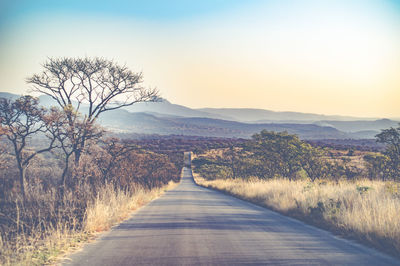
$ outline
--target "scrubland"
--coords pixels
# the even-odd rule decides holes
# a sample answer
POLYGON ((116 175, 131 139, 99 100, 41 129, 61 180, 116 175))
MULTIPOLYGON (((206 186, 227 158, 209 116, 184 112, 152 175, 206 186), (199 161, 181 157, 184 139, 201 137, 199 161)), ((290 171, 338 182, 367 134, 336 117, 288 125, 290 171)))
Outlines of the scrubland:
POLYGON ((106 112, 141 102, 159 101, 159 94, 157 90, 143 85, 142 72, 135 73, 111 60, 100 58, 50 58, 42 65, 43 71, 26 79, 27 83, 33 85, 33 91, 49 97, 51 107, 44 107, 39 98, 28 95, 17 97, 0 97, 0 264, 40 265, 52 262, 63 252, 90 238, 93 233, 105 230, 128 216, 129 212, 146 203, 158 195, 172 181, 178 181, 184 152, 188 146, 202 148, 212 143, 219 147, 221 140, 209 140, 186 141, 178 138, 174 141, 144 137, 147 141, 129 139, 127 135, 109 132, 99 124, 99 116, 106 112))
POLYGON ((129 217, 133 211, 161 195, 164 191, 173 187, 177 184, 171 180, 166 186, 149 189, 145 189, 139 186, 132 190, 115 189, 112 185, 107 185, 101 188, 96 196, 89 198, 86 209, 83 214, 81 208, 72 197, 72 194, 65 195, 63 213, 57 212, 53 213, 52 219, 49 221, 44 213, 42 218, 35 210, 31 210, 32 207, 41 208, 43 212, 47 211, 51 212, 56 210, 57 200, 49 198, 49 192, 44 195, 37 194, 39 191, 29 193, 32 206, 22 204, 20 200, 16 199, 16 206, 17 214, 15 222, 17 227, 15 232, 8 232, 15 235, 11 238, 5 239, 0 238, 0 247, 1 251, 0 263, 3 265, 40 265, 53 263, 60 259, 63 255, 76 249, 82 246, 82 244, 94 238, 98 232, 110 229, 114 225, 129 217), (28 216, 36 221, 34 223, 24 222, 19 218, 24 215, 26 221, 28 216), (27 230, 23 228, 27 226, 32 227, 27 230), (46 206, 41 205, 46 202, 46 206))
POLYGON ((107 230, 113 225, 127 218, 132 211, 137 209, 163 194, 163 192, 174 187, 177 183, 170 181, 168 185, 160 188, 154 188, 150 190, 147 190, 140 187, 135 189, 134 193, 130 193, 122 190, 115 191, 110 185, 103 188, 103 189, 89 206, 86 212, 85 226, 85 230, 89 232, 97 232, 107 230))
POLYGON ((282 213, 332 231, 346 237, 358 240, 369 245, 399 257, 400 249, 400 221, 399 217, 400 203, 400 184, 395 182, 372 181, 364 179, 351 181, 343 180, 338 181, 320 180, 313 182, 302 180, 291 181, 283 178, 263 180, 255 178, 241 179, 223 179, 207 180, 195 174, 195 181, 203 186, 218 190, 269 208, 282 213))
MULTIPOLYGON (((131 212, 157 197, 166 189, 179 180, 179 165, 182 161, 180 152, 167 154, 155 153, 118 140, 104 141, 109 144, 93 143, 82 155, 78 164, 71 163, 67 174, 68 178, 64 185, 60 181, 60 176, 64 165, 59 161, 60 153, 56 152, 35 157, 26 172, 25 194, 22 194, 18 181, 18 173, 11 155, 6 152, 0 154, 0 265, 41 265, 55 262, 66 253, 81 246, 81 244, 90 240, 99 232, 106 230, 128 217, 131 212)), ((10 150, 4 145, 4 151, 10 150)))

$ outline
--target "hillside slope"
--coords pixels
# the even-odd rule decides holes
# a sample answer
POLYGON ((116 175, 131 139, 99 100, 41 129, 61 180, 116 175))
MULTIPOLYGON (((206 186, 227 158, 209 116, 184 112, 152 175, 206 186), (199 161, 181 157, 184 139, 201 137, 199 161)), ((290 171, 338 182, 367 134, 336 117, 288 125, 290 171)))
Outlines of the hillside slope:
MULTIPOLYGON (((171 134, 201 136, 246 138, 264 129, 274 131, 286 131, 292 134, 296 134, 305 139, 343 139, 347 138, 358 139, 373 138, 382 129, 397 126, 397 121, 387 119, 371 120, 361 120, 357 118, 338 116, 330 116, 292 112, 276 112, 262 109, 214 108, 192 109, 181 105, 173 104, 164 99, 159 102, 143 103, 138 103, 125 108, 103 113, 98 120, 104 127, 117 132, 125 132, 143 134, 156 134, 167 135, 171 134)), ((51 97, 44 95, 40 97, 40 102, 46 107, 56 105, 51 97)), ((16 99, 18 95, 4 92, 0 92, 0 97, 16 99)), ((86 106, 81 104, 81 112, 85 112, 86 106)))
POLYGON ((159 117, 146 113, 131 113, 125 110, 116 110, 111 112, 105 113, 100 117, 101 124, 116 131, 125 132, 132 132, 144 134, 158 134, 165 135, 170 134, 217 137, 227 137, 248 138, 252 135, 264 129, 272 131, 286 131, 290 133, 295 134, 304 139, 319 139, 328 138, 333 139, 344 138, 348 138, 348 135, 332 127, 324 127, 312 124, 252 124, 218 119, 206 118, 159 117))

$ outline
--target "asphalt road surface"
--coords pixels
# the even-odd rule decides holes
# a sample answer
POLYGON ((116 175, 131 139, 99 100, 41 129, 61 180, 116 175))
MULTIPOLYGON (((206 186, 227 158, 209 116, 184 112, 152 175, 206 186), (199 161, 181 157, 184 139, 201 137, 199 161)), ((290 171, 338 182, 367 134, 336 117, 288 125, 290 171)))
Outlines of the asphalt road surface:
POLYGON ((182 181, 175 189, 167 192, 161 197, 140 209, 129 219, 105 234, 96 241, 86 245, 84 249, 64 260, 64 265, 245 265, 249 264, 254 265, 400 265, 400 261, 376 251, 334 236, 327 232, 246 202, 196 185, 193 180, 190 168, 184 168, 182 181))

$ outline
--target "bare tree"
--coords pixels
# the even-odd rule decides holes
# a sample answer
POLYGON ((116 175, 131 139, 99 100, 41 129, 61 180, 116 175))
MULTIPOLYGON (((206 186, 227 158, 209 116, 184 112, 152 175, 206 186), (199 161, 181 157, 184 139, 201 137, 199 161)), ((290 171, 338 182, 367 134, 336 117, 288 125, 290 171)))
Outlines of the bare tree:
POLYGON ((48 132, 49 138, 55 139, 58 147, 62 150, 64 157, 64 164, 62 173, 59 184, 60 199, 62 199, 65 192, 70 163, 70 158, 73 154, 75 150, 76 140, 82 138, 81 134, 86 134, 87 141, 88 139, 99 139, 103 132, 101 128, 92 123, 85 123, 78 113, 73 111, 72 109, 66 109, 62 111, 58 108, 52 107, 48 113, 43 118, 48 128, 48 132))
MULTIPOLYGON (((134 73, 125 66, 121 66, 112 61, 97 57, 95 58, 59 58, 61 59, 50 58, 43 65, 44 71, 40 74, 36 74, 28 78, 27 82, 33 85, 34 91, 43 93, 53 98, 63 110, 73 107, 77 111, 83 113, 84 117, 84 123, 87 125, 93 124, 101 113, 132 105, 139 102, 156 101, 158 98, 158 93, 156 89, 145 88, 142 84, 142 73, 134 73)), ((85 146, 89 134, 84 127, 79 139, 73 139, 75 162, 77 163, 85 146)), ((71 126, 74 118, 69 116, 68 119, 71 126)))
POLYGON ((38 154, 52 150, 55 146, 55 139, 50 138, 50 141, 46 147, 41 149, 35 150, 27 146, 28 140, 34 135, 41 132, 43 133, 47 132, 47 127, 42 118, 45 113, 45 109, 38 106, 38 99, 30 96, 23 96, 14 101, 4 98, 0 98, 0 135, 5 135, 8 140, 12 143, 14 150, 14 154, 19 172, 19 180, 21 188, 21 192, 24 199, 25 199, 25 188, 26 170, 33 158, 38 154))

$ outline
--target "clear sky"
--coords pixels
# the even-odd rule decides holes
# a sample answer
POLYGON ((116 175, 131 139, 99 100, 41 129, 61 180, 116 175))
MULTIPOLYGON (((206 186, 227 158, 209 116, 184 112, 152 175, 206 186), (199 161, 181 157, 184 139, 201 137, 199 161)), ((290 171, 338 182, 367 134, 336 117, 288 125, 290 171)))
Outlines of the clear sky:
POLYGON ((26 77, 41 70, 41 64, 49 57, 69 57, 102 56, 127 65, 134 71, 143 71, 146 85, 159 88, 163 97, 174 103, 195 107, 239 107, 260 108, 281 111, 291 111, 376 117, 400 117, 400 0, 269 0, 204 0, 200 1, 178 0, 167 1, 159 0, 134 1, 126 0, 102 1, 56 0, 0 0, 0 90, 21 94, 26 93, 29 87, 24 81, 26 77))

